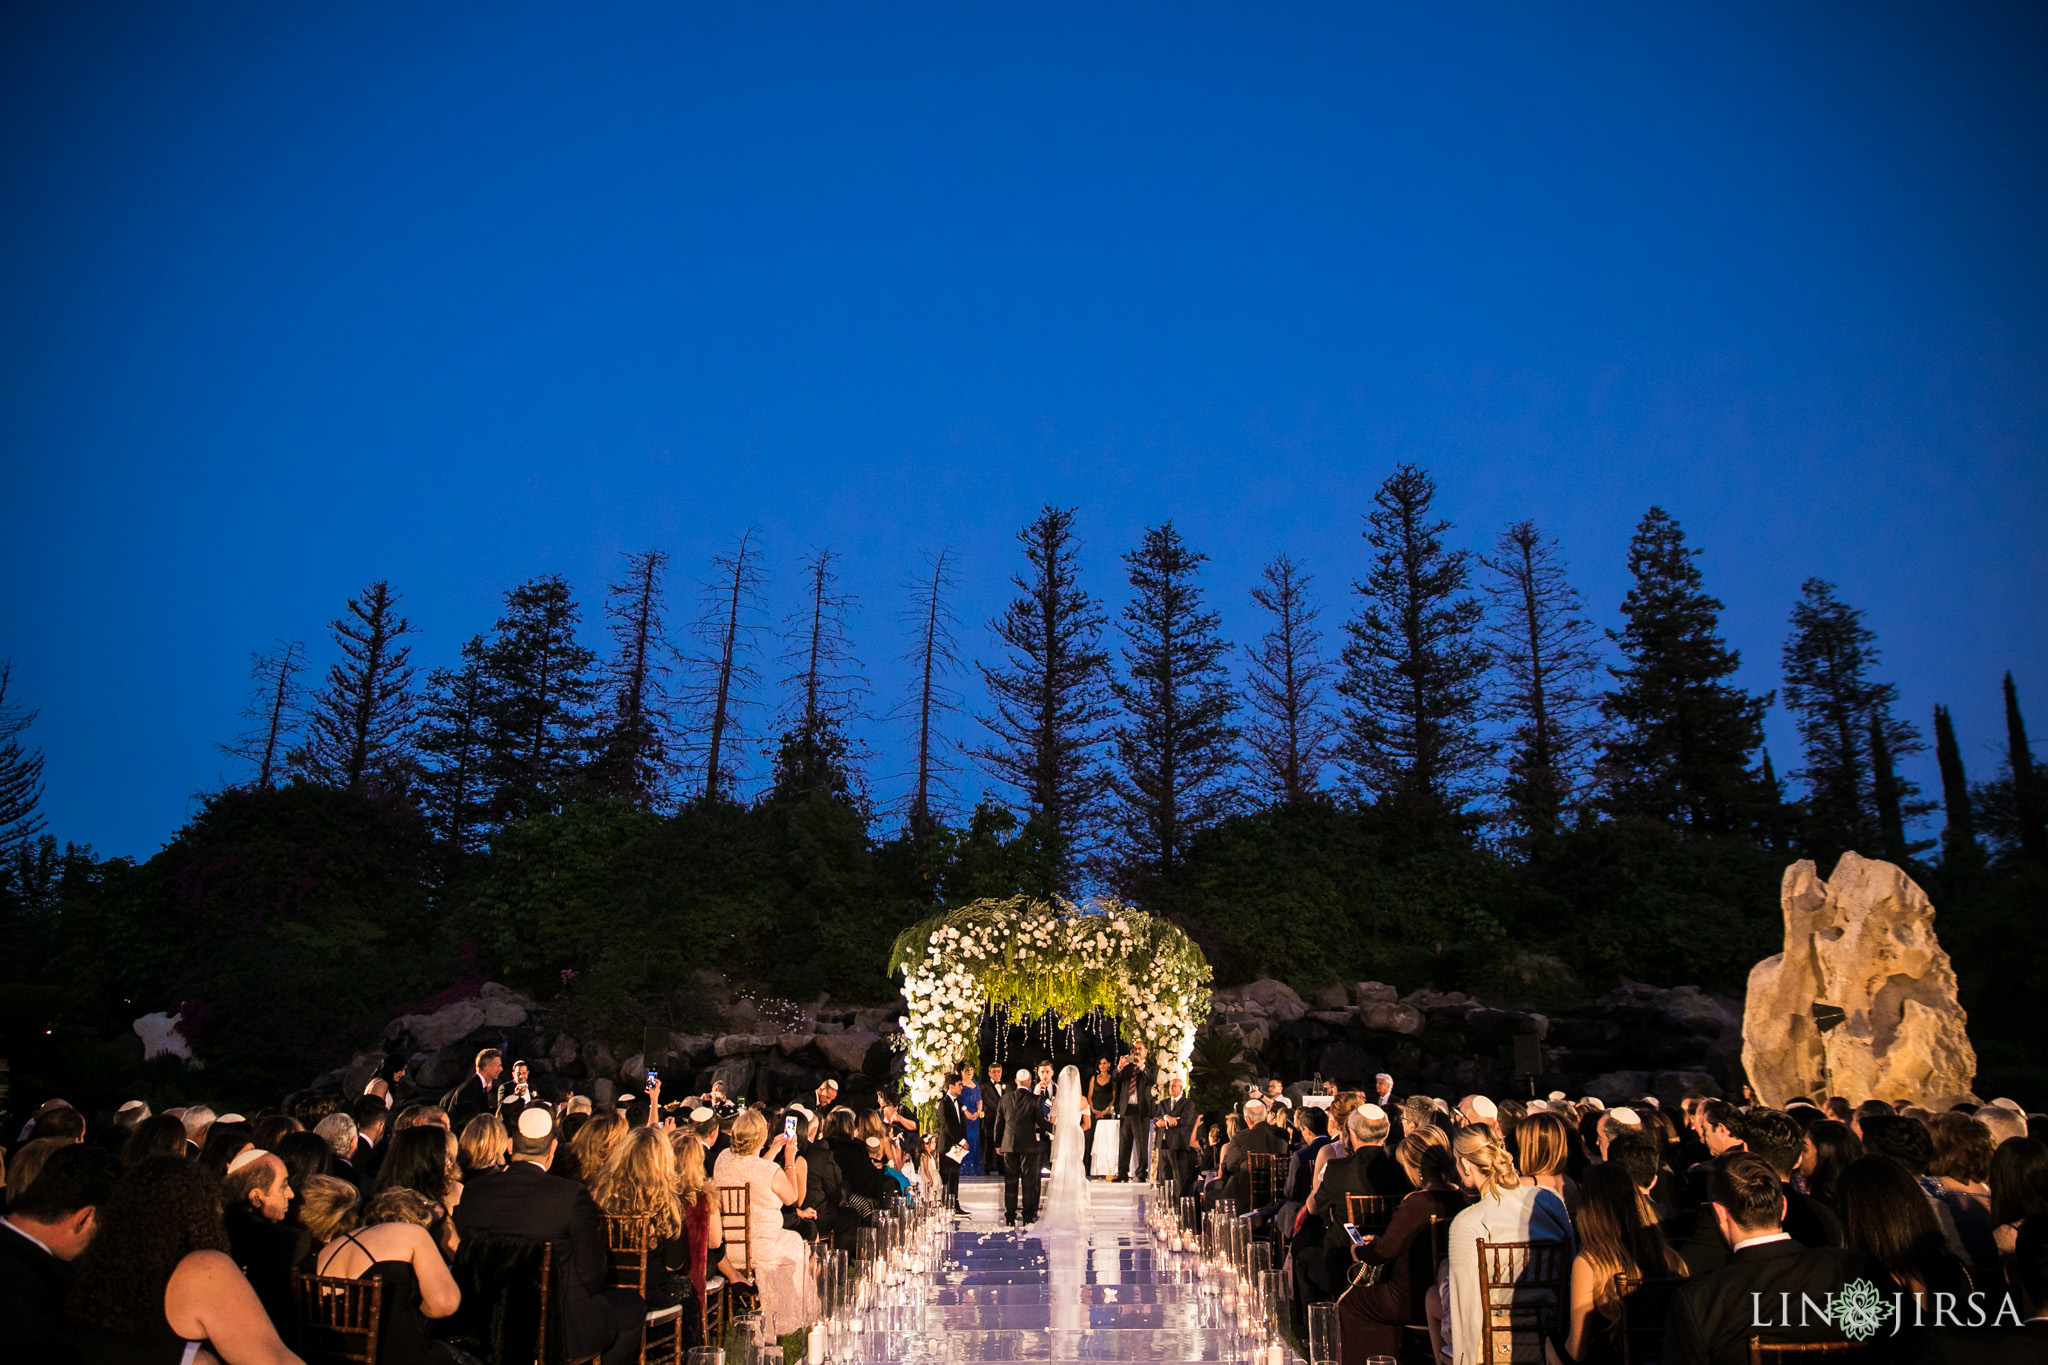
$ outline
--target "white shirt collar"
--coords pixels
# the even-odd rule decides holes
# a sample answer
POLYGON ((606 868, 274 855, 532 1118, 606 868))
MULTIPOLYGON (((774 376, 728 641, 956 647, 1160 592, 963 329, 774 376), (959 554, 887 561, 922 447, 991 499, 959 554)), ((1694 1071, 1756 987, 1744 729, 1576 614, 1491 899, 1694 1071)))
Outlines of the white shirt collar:
POLYGON ((1736 1242, 1731 1249, 1731 1254, 1737 1253, 1745 1249, 1771 1243, 1791 1240, 1791 1236, 1781 1230, 1776 1232, 1744 1239, 1736 1242))
POLYGON ((10 1218, 0 1218, 0 1226, 4 1226, 18 1235, 27 1240, 55 1259, 62 1259, 56 1257, 56 1253, 46 1244, 16 1223, 10 1218))

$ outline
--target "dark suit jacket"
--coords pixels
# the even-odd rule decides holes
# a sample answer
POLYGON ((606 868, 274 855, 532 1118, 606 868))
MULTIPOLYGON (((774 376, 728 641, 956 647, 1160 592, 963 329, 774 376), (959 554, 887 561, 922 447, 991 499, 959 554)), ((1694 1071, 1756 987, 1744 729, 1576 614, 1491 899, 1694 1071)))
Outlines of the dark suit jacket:
MULTIPOLYGON (((1843 1239, 1839 1220, 1825 1207, 1786 1183, 1783 1188, 1787 1205, 1782 1227, 1796 1242, 1809 1247, 1841 1246, 1843 1239)), ((1710 1207, 1703 1206, 1696 1214, 1691 1233, 1677 1248, 1687 1265, 1689 1275, 1696 1277, 1720 1269, 1729 1260, 1729 1252, 1710 1207)))
POLYGON ((1220 1171, 1224 1184, 1224 1197, 1235 1200, 1240 1213, 1249 1212, 1250 1181, 1247 1166, 1247 1158, 1254 1153, 1284 1156, 1288 1148, 1288 1139, 1280 1130, 1270 1123, 1263 1122, 1253 1127, 1241 1130, 1224 1148, 1220 1162, 1220 1171))
POLYGON ((1690 1280, 1675 1293, 1667 1318, 1663 1365, 1747 1365, 1749 1337, 1758 1334, 1768 1341, 1840 1341, 1843 1333, 1812 1310, 1803 1309, 1802 1294, 1821 1307, 1850 1280, 1867 1279, 1889 1303, 1895 1286, 1868 1256, 1839 1248, 1811 1248, 1790 1240, 1743 1249, 1718 1271, 1690 1280), (1784 1307, 1789 1304, 1792 1324, 1784 1324, 1784 1307))
POLYGON ((486 1232, 554 1242, 563 1291, 559 1300, 571 1354, 598 1353, 611 1344, 604 1307, 594 1297, 607 1284, 608 1246, 601 1214, 585 1187, 550 1174, 527 1161, 513 1160, 503 1172, 469 1185, 455 1212, 456 1227, 464 1238, 486 1232))
POLYGON ((44 1250, 10 1227, 0 1227, 0 1360, 75 1362, 84 1359, 65 1317, 65 1304, 72 1280, 72 1267, 44 1250))
POLYGON ((460 1086, 456 1097, 448 1109, 452 1131, 459 1137, 470 1120, 483 1113, 497 1111, 497 1098, 477 1073, 472 1071, 460 1086))
POLYGON ((1029 1154, 1041 1150, 1039 1133, 1042 1107, 1039 1097, 1030 1090, 1014 1087, 1005 1090, 996 1112, 995 1138, 998 1151, 1007 1154, 1029 1154))
POLYGON ((1159 1147, 1162 1152, 1186 1151, 1191 1145, 1197 1113, 1190 1098, 1185 1095, 1178 1099, 1169 1098, 1158 1101, 1154 1117, 1178 1119, 1173 1127, 1162 1127, 1157 1130, 1159 1147))
POLYGON ((1155 1108, 1153 1089, 1157 1079, 1157 1069, 1150 1065, 1141 1066, 1126 1064, 1117 1071, 1115 1078, 1115 1114, 1121 1120, 1137 1120, 1149 1122, 1155 1108), (1134 1102, 1131 1095, 1132 1081, 1137 1081, 1137 1095, 1134 1102))
POLYGON ((959 1099, 943 1092, 938 1098, 938 1153, 943 1159, 948 1151, 966 1138, 966 1121, 959 1099))

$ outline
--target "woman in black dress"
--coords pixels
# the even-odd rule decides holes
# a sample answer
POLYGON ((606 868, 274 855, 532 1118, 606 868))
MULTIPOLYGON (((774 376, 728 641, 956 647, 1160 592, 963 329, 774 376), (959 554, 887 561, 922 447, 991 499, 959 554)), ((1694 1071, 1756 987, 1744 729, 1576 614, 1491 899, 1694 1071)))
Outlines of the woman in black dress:
POLYGON ((376 1196, 365 1215, 355 1187, 333 1177, 313 1177, 301 1204, 308 1228, 321 1243, 303 1268, 324 1278, 378 1279, 384 1284, 380 1318, 378 1360, 393 1365, 459 1365, 472 1359, 458 1348, 430 1340, 426 1321, 450 1317, 460 1306, 461 1294, 427 1226, 431 1208, 426 1195, 398 1186, 376 1196))

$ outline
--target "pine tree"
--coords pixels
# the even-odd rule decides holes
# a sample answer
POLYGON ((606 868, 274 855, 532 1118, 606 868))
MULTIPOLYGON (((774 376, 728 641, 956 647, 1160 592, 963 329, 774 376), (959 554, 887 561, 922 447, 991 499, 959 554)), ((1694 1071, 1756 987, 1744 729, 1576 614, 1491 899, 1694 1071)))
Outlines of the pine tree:
POLYGON ((451 865, 476 849, 480 830, 487 824, 488 785, 486 775, 493 701, 483 637, 474 637, 462 648, 462 663, 455 669, 435 669, 429 676, 419 748, 424 763, 421 782, 430 824, 451 865))
POLYGON ((1490 758, 1490 747, 1480 736, 1481 684, 1490 660, 1478 637, 1483 608, 1469 593, 1471 553, 1445 550, 1441 537, 1451 523, 1432 517, 1435 485, 1425 471, 1404 463, 1380 485, 1364 536, 1377 552, 1372 573, 1357 589, 1364 604, 1347 626, 1350 638, 1342 653, 1345 673, 1338 690, 1347 697, 1345 755, 1355 786, 1423 827, 1459 818, 1478 791, 1478 778, 1490 758))
POLYGON ((1111 684, 1123 713, 1110 732, 1117 767, 1111 783, 1117 798, 1117 870, 1127 894, 1177 871, 1189 840, 1228 811, 1236 796, 1229 782, 1239 731, 1232 721, 1237 705, 1224 662, 1230 647, 1218 636, 1219 615, 1206 609, 1195 576, 1207 557, 1188 548, 1170 522, 1145 531, 1140 547, 1124 556, 1134 596, 1122 613, 1126 677, 1111 684))
POLYGON ((1619 730, 1604 745, 1605 804, 1614 815, 1674 825, 1696 833, 1735 833, 1751 827, 1761 795, 1748 759, 1761 745, 1763 717, 1772 697, 1752 697, 1729 682, 1741 660, 1719 635, 1718 614, 1723 604, 1703 591, 1701 575, 1676 520, 1653 506, 1639 524, 1628 552, 1633 584, 1622 605, 1625 627, 1608 633, 1624 658, 1624 666, 1608 670, 1620 685, 1601 699, 1602 714, 1619 730))
POLYGON ((0 661, 0 862, 11 863, 35 842, 46 824, 38 809, 44 786, 44 757, 40 751, 23 745, 21 738, 36 718, 37 711, 26 710, 9 701, 7 695, 11 679, 11 661, 0 661))
POLYGON ((2032 755, 2012 676, 2008 670, 2002 681, 2008 744, 2007 765, 2011 789, 2011 805, 2017 828, 2017 842, 2023 855, 2040 862, 2048 862, 2048 793, 2044 793, 2044 782, 2040 767, 2032 755))
POLYGON ((1272 804, 1304 805, 1322 798, 1320 772, 1332 756, 1338 729, 1323 690, 1336 671, 1322 649, 1322 634, 1315 624, 1322 610, 1309 594, 1310 578, 1284 552, 1264 566, 1261 584, 1250 589, 1254 602, 1269 614, 1270 622, 1256 649, 1248 650, 1247 697, 1252 716, 1245 727, 1254 787, 1272 804))
POLYGON ((1945 823, 1942 839, 1944 869, 1953 872, 1973 873, 1984 866, 1984 850, 1978 839, 1969 786, 1949 710, 1944 705, 1935 705, 1934 716, 1937 760, 1942 782, 1945 823))
POLYGON ((912 649, 903 657, 913 668, 909 705, 915 720, 913 785, 906 809, 906 830, 912 839, 921 842, 939 827, 938 801, 947 788, 946 775, 953 767, 941 756, 942 738, 939 727, 947 716, 958 709, 961 698, 948 682, 958 669, 957 644, 952 630, 957 623, 945 597, 955 586, 949 572, 949 552, 943 550, 928 561, 929 574, 913 584, 913 606, 904 616, 913 633, 912 649))
POLYGON ((994 711, 980 719, 995 741, 975 752, 993 774, 1017 788, 1030 812, 1025 832, 1036 840, 1042 865, 1035 894, 1066 894, 1074 889, 1082 860, 1092 849, 1098 812, 1100 727, 1111 714, 1104 697, 1107 657, 1098 644, 1105 620, 1095 601, 1080 587, 1072 510, 1047 507, 1018 534, 1028 567, 1012 579, 1020 594, 990 626, 1008 656, 1001 667, 979 665, 994 711))
POLYGON ((272 652, 251 654, 251 676, 256 684, 241 715, 252 722, 252 728, 242 733, 233 743, 218 746, 223 753, 247 761, 257 768, 253 785, 258 790, 270 791, 285 768, 285 761, 301 718, 296 676, 306 668, 305 649, 301 642, 279 640, 272 652))
POLYGON ((742 732, 741 717, 760 678, 754 663, 762 576, 754 543, 757 531, 750 527, 729 550, 712 559, 713 576, 703 587, 703 610, 695 625, 695 634, 708 652, 690 661, 695 678, 694 698, 705 727, 703 801, 736 801, 740 776, 737 759, 742 732))
POLYGON ((489 689, 487 744, 484 776, 490 790, 485 809, 500 824, 556 809, 571 792, 582 766, 596 688, 591 672, 595 655, 575 639, 581 615, 566 581, 558 575, 541 575, 506 593, 506 608, 482 654, 489 689))
POLYGON ((839 591, 832 563, 838 556, 828 549, 818 551, 803 562, 805 606, 786 623, 781 661, 792 670, 782 680, 790 696, 774 758, 774 795, 787 798, 821 793, 842 799, 864 809, 865 795, 854 765, 853 747, 846 728, 864 688, 847 629, 854 598, 839 591))
POLYGON ((670 648, 666 634, 663 580, 669 557, 660 549, 627 554, 624 580, 608 587, 606 613, 615 651, 601 673, 605 713, 588 779, 594 792, 623 799, 646 811, 665 799, 670 767, 667 745, 669 718, 666 688, 670 648))
POLYGON ((1495 604, 1491 628, 1500 680, 1492 716, 1508 727, 1511 749, 1503 791, 1505 813, 1525 842, 1540 842, 1556 834, 1579 799, 1596 700, 1593 681, 1598 670, 1595 627, 1583 617, 1580 597, 1569 583, 1557 542, 1545 539, 1531 520, 1507 526, 1497 542, 1495 556, 1481 560, 1492 573, 1484 587, 1495 604))
POLYGON ((294 773, 303 779, 342 790, 362 792, 374 786, 390 789, 404 784, 413 760, 417 705, 405 636, 417 633, 396 610, 399 596, 381 579, 347 602, 347 615, 330 623, 331 635, 344 658, 329 669, 325 684, 313 698, 303 740, 288 756, 294 773))

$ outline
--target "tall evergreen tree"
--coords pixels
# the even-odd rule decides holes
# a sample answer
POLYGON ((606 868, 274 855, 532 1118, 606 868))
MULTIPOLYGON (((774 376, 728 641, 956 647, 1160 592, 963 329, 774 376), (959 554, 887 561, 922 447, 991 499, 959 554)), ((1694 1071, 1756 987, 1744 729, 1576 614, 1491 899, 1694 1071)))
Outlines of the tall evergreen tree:
POLYGON ((1511 748, 1503 791, 1504 813, 1526 843, 1537 843, 1556 834, 1579 799, 1596 700, 1594 681, 1598 667, 1595 627, 1584 617, 1580 597, 1569 582, 1557 541, 1544 538, 1532 520, 1509 525, 1498 539, 1494 556, 1481 558, 1491 573, 1485 587, 1494 604, 1491 627, 1499 680, 1492 715, 1508 727, 1511 748))
POLYGON ((251 654, 251 676, 255 684, 242 716, 253 724, 232 743, 218 746, 223 753, 249 762, 256 769, 253 784, 257 790, 271 790, 284 772, 291 743, 302 718, 297 677, 306 667, 304 646, 301 642, 279 640, 271 652, 251 654))
POLYGON ((949 572, 950 553, 942 550, 928 561, 929 574, 913 584, 913 604, 904 617, 912 632, 914 643, 903 659, 913 667, 909 708, 915 719, 913 785, 906 809, 906 828, 912 839, 921 842, 939 827, 938 800, 946 789, 946 775, 952 768, 942 753, 943 739, 940 728, 946 717, 960 706, 959 694, 949 683, 958 668, 957 644, 953 631, 957 621, 946 600, 954 585, 949 572))
POLYGON ((464 644, 459 667, 435 669, 429 675, 419 747, 422 758, 422 787, 429 823, 441 845, 444 863, 452 867, 477 848, 479 831, 488 823, 487 759, 491 749, 492 691, 484 640, 479 635, 464 644))
POLYGON ((389 788, 403 785, 412 766, 418 706, 405 636, 417 633, 397 611, 399 596, 384 579, 370 584, 359 597, 347 600, 347 615, 330 623, 331 634, 343 658, 330 666, 324 686, 313 696, 302 743, 290 752, 291 768, 303 779, 338 789, 362 792, 373 786, 389 788))
POLYGON ((2008 744, 2007 764, 2011 788, 2011 806, 2017 827, 2017 842, 2022 853, 2038 862, 2048 862, 2048 796, 2040 766, 2032 755, 2012 676, 2009 670, 2002 681, 2008 744))
POLYGON ((38 809, 43 790, 44 757, 39 750, 25 746, 21 738, 38 714, 9 701, 7 693, 11 682, 11 661, 0 661, 0 861, 10 861, 36 841, 46 824, 38 809))
POLYGON ((1935 705, 1934 716, 1937 761, 1942 783, 1945 824, 1942 837, 1942 865, 1946 871, 1972 873, 1983 867, 1984 852, 1978 837, 1968 781, 1956 737, 1952 717, 1946 705, 1935 705))
POLYGON ((1315 624, 1322 610, 1309 593, 1311 578, 1284 552, 1264 566, 1261 583, 1251 589, 1252 600, 1268 614, 1269 623, 1256 648, 1248 650, 1247 699, 1252 716, 1245 726, 1245 740, 1251 752, 1252 784, 1270 804, 1304 805, 1321 798, 1321 770, 1332 757, 1338 727, 1326 701, 1325 688, 1336 671, 1322 648, 1322 634, 1315 624))
POLYGON ((1623 602, 1624 628, 1608 634, 1623 656, 1623 666, 1609 670, 1619 685, 1601 699, 1602 713, 1617 729, 1604 746, 1605 803, 1613 814, 1673 825, 1695 833, 1731 833, 1749 829, 1758 814, 1759 783, 1747 765, 1762 741, 1762 719, 1772 697, 1753 697, 1729 682, 1740 666, 1739 654, 1727 646, 1719 632, 1720 602, 1707 594, 1678 522, 1653 506, 1639 524, 1628 553, 1633 584, 1623 602))
POLYGON ((1096 841, 1101 726, 1112 714, 1105 701, 1106 655, 1098 644, 1105 619, 1094 599, 1080 587, 1072 509, 1046 508, 1018 533, 1027 568, 1012 579, 1020 593, 990 625, 1006 656, 1001 666, 978 665, 994 707, 982 720, 994 741, 975 752, 994 775, 1017 788, 1030 812, 1026 831, 1036 838, 1041 864, 1036 894, 1067 894, 1076 887, 1081 862, 1096 841))
POLYGON ((774 758, 774 794, 793 798, 820 792, 861 806, 865 800, 846 726, 864 686, 848 633, 848 619, 854 607, 853 597, 838 590, 834 552, 824 548, 806 559, 803 566, 804 607, 786 622, 782 661, 790 670, 782 680, 790 699, 774 758))
POLYGON ((489 786, 488 813, 501 823, 556 809, 574 787, 583 763, 596 689, 591 670, 596 656, 575 639, 581 616, 567 581, 558 575, 541 575, 506 593, 506 608, 482 654, 489 690, 485 777, 489 786))
POLYGON ((1218 636, 1219 615, 1206 609, 1195 575, 1207 557, 1189 548, 1170 522, 1146 531, 1138 548, 1124 555, 1134 596, 1121 614, 1126 676, 1111 685, 1123 713, 1110 731, 1116 767, 1111 783, 1117 799, 1115 869, 1127 893, 1173 873, 1180 866, 1188 841, 1227 812, 1236 797, 1229 780, 1239 731, 1232 721, 1237 705, 1224 662, 1230 647, 1218 636))
POLYGON ((671 768, 668 750, 667 664, 670 648, 666 634, 663 580, 669 557, 659 549, 627 554, 624 579, 608 587, 606 612, 614 649, 603 670, 604 715, 588 781, 595 792, 626 800, 645 811, 665 799, 671 768))
POLYGON ((737 757, 743 732, 742 715, 760 678, 754 662, 762 580, 754 528, 747 529, 729 550, 714 557, 712 578, 703 585, 702 612, 695 625, 695 635, 708 652, 691 661, 696 680, 693 693, 705 728, 703 801, 736 801, 741 776, 737 757))
POLYGON ((1480 735, 1481 685, 1490 660, 1478 637, 1483 608, 1470 593, 1471 552, 1446 550, 1441 537, 1452 525, 1433 516, 1435 485, 1425 471, 1404 463, 1380 485, 1364 536, 1376 552, 1372 574, 1356 587, 1364 603, 1347 626, 1350 638, 1342 653, 1345 672, 1337 690, 1349 699, 1344 753, 1355 785, 1388 808, 1425 826, 1459 819, 1477 792, 1492 749, 1480 735))

